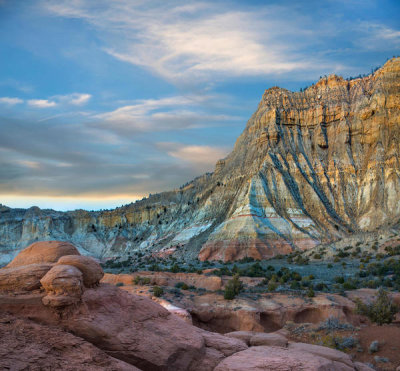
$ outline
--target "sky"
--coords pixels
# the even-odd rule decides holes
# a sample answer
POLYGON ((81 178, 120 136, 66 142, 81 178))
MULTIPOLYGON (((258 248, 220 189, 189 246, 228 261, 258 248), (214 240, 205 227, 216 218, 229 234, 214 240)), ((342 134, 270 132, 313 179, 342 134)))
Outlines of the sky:
POLYGON ((228 154, 257 106, 265 90, 276 85, 295 91, 318 80, 320 76, 336 73, 346 77, 368 73, 394 55, 400 55, 400 0, 382 0, 177 1, 133 0, 0 0, 0 203, 13 207, 38 207, 60 210, 86 209, 93 210, 111 208, 132 202, 149 194, 176 188, 197 176, 214 170, 215 162, 228 154))

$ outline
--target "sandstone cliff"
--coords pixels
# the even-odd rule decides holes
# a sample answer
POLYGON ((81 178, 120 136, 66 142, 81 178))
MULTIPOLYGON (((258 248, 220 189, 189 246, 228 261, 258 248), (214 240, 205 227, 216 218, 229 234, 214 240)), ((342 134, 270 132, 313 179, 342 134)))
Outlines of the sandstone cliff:
POLYGON ((331 241, 354 233, 377 230, 400 219, 400 166, 399 162, 400 120, 400 59, 396 58, 389 61, 373 75, 349 81, 334 75, 324 78, 302 92, 292 92, 276 87, 266 90, 256 112, 252 116, 230 155, 217 163, 214 173, 201 176, 180 189, 151 196, 147 199, 114 210, 100 212, 74 211, 65 213, 35 208, 25 210, 0 207, 0 248, 2 262, 10 261, 17 251, 34 241, 55 239, 71 241, 83 251, 99 257, 125 256, 136 251, 162 255, 174 253, 190 258, 232 260, 250 256, 256 258, 268 257, 298 248, 310 248, 323 241, 331 241))

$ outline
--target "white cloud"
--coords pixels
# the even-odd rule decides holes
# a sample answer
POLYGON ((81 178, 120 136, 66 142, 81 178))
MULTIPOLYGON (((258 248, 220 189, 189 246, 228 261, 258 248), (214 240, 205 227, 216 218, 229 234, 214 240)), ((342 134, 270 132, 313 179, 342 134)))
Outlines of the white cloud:
POLYGON ((180 143, 162 142, 157 144, 159 148, 166 151, 168 155, 182 161, 191 163, 193 165, 204 171, 207 170, 212 170, 215 165, 216 161, 225 157, 230 151, 230 149, 225 147, 218 147, 203 145, 184 145, 180 143))
POLYGON ((364 35, 361 39, 361 44, 365 49, 374 50, 383 50, 387 49, 396 50, 400 45, 400 30, 394 29, 382 24, 377 23, 373 23, 363 22, 361 25, 364 35))
POLYGON ((47 108, 54 107, 58 104, 56 102, 45 99, 30 99, 32 100, 28 100, 28 105, 29 105, 36 108, 47 108))
POLYGON ((53 97, 53 99, 60 101, 60 102, 72 105, 81 106, 88 103, 92 96, 91 94, 83 93, 71 93, 73 94, 63 95, 58 95, 53 97))
POLYGON ((17 163, 25 167, 32 169, 39 169, 41 165, 40 163, 36 161, 24 160, 21 160, 17 161, 17 163))
POLYGON ((240 120, 242 118, 226 115, 205 113, 199 107, 214 98, 210 96, 175 96, 158 99, 138 100, 132 105, 128 105, 117 108, 113 111, 95 115, 94 118, 102 120, 96 126, 119 132, 152 131, 165 131, 201 127, 214 124, 219 124, 223 122, 240 120))
POLYGON ((88 103, 92 96, 91 94, 83 93, 71 93, 73 94, 61 95, 57 95, 53 96, 48 99, 32 99, 27 101, 28 105, 38 108, 48 108, 57 106, 61 104, 65 104, 69 105, 80 106, 84 105, 88 103))
POLYGON ((23 100, 19 98, 13 97, 1 97, 0 99, 0 103, 12 106, 18 104, 23 103, 23 100))
POLYGON ((181 7, 179 2, 154 3, 121 0, 116 2, 99 1, 95 3, 83 0, 71 2, 45 2, 45 6, 48 11, 59 16, 84 19, 98 30, 106 43, 104 50, 109 54, 121 60, 148 68, 167 79, 177 82, 194 83, 194 79, 211 80, 213 75, 256 76, 272 74, 310 68, 318 63, 309 56, 301 53, 301 45, 312 43, 318 35, 308 31, 304 25, 307 20, 286 8, 267 6, 243 10, 235 10, 208 2, 191 3, 181 7))

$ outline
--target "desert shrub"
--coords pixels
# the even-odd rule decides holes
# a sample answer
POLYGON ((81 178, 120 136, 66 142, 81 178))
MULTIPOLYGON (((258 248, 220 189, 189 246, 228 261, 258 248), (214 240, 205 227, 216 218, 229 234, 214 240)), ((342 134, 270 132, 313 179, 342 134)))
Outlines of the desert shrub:
MULTIPOLYGON (((253 264, 246 270, 241 271, 241 276, 256 277, 262 277, 266 274, 265 273, 264 269, 259 262, 257 262, 253 264)), ((233 269, 232 268, 232 273, 233 271, 233 269)), ((236 272, 234 272, 234 273, 238 273, 236 272)))
POLYGON ((312 287, 309 287, 308 291, 307 289, 307 296, 311 298, 311 297, 315 297, 315 293, 312 287))
POLYGON ((355 283, 351 281, 347 281, 343 283, 343 289, 346 290, 353 290, 357 289, 357 287, 355 283))
POLYGON ((320 291, 321 291, 327 288, 327 285, 324 283, 320 282, 316 284, 314 288, 315 290, 320 291))
POLYGON ((318 260, 322 258, 321 254, 319 254, 317 253, 313 255, 314 260, 315 259, 319 259, 318 260))
POLYGON ((233 299, 242 291, 243 287, 242 282, 241 282, 238 274, 235 274, 232 279, 228 281, 225 288, 224 295, 224 299, 228 300, 232 300, 233 299))
POLYGON ((341 322, 339 318, 331 316, 329 318, 319 324, 318 330, 327 330, 331 331, 340 330, 349 330, 354 329, 352 325, 347 323, 341 322))
POLYGON ((214 274, 218 276, 232 276, 233 274, 231 270, 227 267, 224 266, 214 272, 213 274, 214 274))
POLYGON ((275 281, 271 280, 270 280, 267 287, 269 292, 273 292, 277 289, 278 285, 275 281))
POLYGON ((385 251, 391 256, 400 255, 400 245, 398 245, 393 247, 387 246, 385 247, 385 251))
POLYGON ((158 264, 152 264, 149 268, 150 271, 154 271, 158 272, 162 271, 162 270, 158 264))
POLYGON ((170 269, 169 268, 170 272, 175 273, 181 272, 185 270, 184 269, 180 267, 176 262, 175 265, 174 263, 170 269))
POLYGON ((329 334, 320 337, 318 344, 321 345, 335 349, 343 351, 343 350, 350 349, 354 348, 358 343, 357 339, 356 339, 351 336, 342 337, 338 336, 335 336, 331 334, 329 334))
POLYGON ((240 260, 239 259, 239 263, 248 263, 256 261, 253 259, 255 258, 250 257, 246 257, 244 258, 240 260))
POLYGON ((292 281, 290 285, 290 289, 297 290, 301 288, 299 281, 293 280, 295 281, 292 281))
POLYGON ((146 277, 137 276, 133 279, 133 283, 136 285, 145 285, 150 284, 150 278, 146 277))
POLYGON ((124 283, 123 282, 119 282, 115 285, 118 287, 124 286, 124 283))
POLYGON ((155 297, 159 297, 163 295, 164 291, 163 288, 162 288, 158 286, 154 286, 153 289, 153 294, 155 297))
POLYGON ((345 252, 344 250, 340 250, 336 255, 337 257, 342 258, 348 257, 350 255, 349 252, 345 252))
POLYGON ((309 261, 310 260, 306 257, 304 257, 300 255, 298 255, 294 260, 295 263, 299 265, 308 265, 309 261))
POLYGON ((359 299, 356 300, 356 313, 359 314, 366 315, 371 321, 380 325, 384 324, 388 324, 392 322, 398 310, 398 308, 393 302, 388 293, 382 288, 380 288, 377 296, 376 300, 371 303, 367 304, 364 303, 359 299))
POLYGON ((346 281, 345 280, 343 276, 336 276, 334 279, 335 282, 338 283, 342 284, 346 281))

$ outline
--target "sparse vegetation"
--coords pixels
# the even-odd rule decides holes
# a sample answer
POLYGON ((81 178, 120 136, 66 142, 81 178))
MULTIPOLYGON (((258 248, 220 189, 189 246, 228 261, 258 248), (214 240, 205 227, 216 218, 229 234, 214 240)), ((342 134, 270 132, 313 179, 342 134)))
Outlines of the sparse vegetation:
POLYGON ((158 286, 154 286, 153 289, 153 295, 156 297, 160 297, 162 296, 164 292, 163 288, 158 286))
POLYGON ((137 276, 133 279, 133 283, 136 285, 146 285, 150 284, 150 278, 146 277, 137 276))
POLYGON ((388 293, 382 288, 380 288, 377 296, 376 300, 371 303, 367 304, 363 303, 359 298, 356 302, 356 313, 359 314, 365 315, 373 322, 379 325, 388 324, 393 321, 394 317, 398 310, 398 308, 393 302, 388 293))
POLYGON ((228 281, 225 288, 224 295, 224 299, 227 300, 232 300, 242 291, 243 287, 242 282, 241 282, 238 274, 235 274, 232 279, 228 281))

